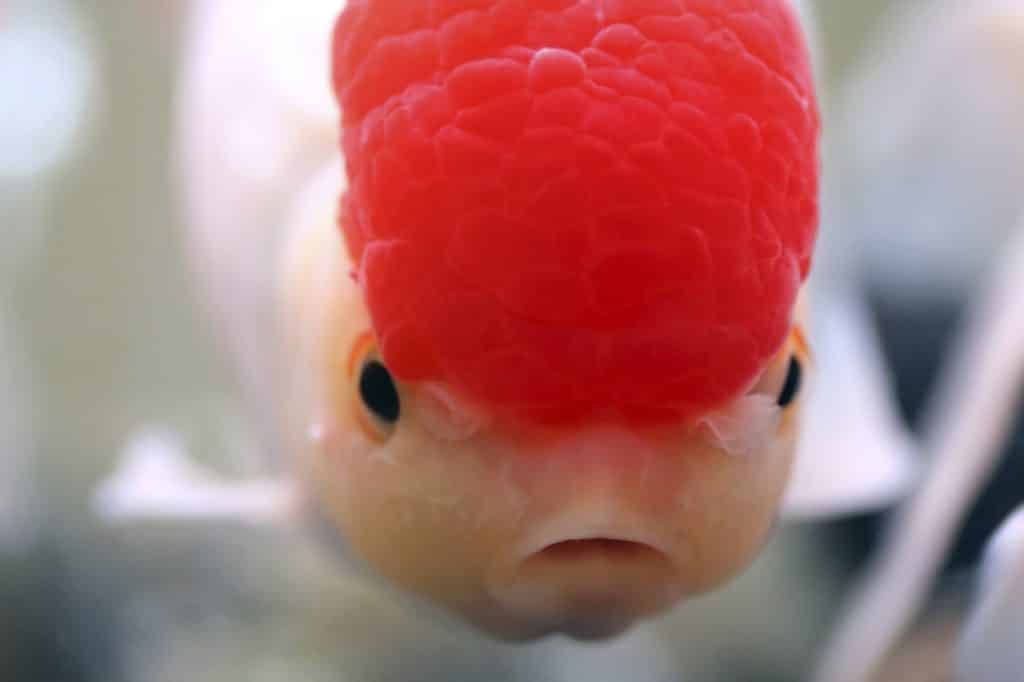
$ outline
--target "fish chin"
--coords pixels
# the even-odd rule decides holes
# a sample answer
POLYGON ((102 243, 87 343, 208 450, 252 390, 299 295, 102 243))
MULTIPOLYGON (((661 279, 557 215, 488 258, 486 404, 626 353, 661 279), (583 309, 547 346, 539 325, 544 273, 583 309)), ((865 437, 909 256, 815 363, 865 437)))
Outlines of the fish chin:
POLYGON ((607 575, 602 568, 592 565, 564 571, 563 576, 544 579, 524 579, 494 594, 511 623, 515 623, 519 635, 524 638, 535 638, 552 634, 559 634, 586 641, 602 640, 619 636, 641 620, 654 616, 673 606, 680 597, 671 586, 666 587, 658 584, 638 586, 629 582, 624 576, 629 572, 623 571, 620 576, 607 575))

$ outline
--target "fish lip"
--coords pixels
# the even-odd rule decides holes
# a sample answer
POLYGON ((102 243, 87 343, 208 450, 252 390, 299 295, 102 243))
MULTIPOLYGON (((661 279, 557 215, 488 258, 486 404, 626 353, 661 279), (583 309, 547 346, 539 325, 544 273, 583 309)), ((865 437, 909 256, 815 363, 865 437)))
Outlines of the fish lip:
POLYGON ((631 543, 656 553, 674 565, 668 545, 653 533, 642 531, 640 524, 624 522, 610 523, 603 522, 589 523, 570 518, 550 523, 532 535, 523 543, 517 553, 516 565, 521 566, 531 559, 542 556, 546 550, 564 543, 592 541, 605 541, 631 543))

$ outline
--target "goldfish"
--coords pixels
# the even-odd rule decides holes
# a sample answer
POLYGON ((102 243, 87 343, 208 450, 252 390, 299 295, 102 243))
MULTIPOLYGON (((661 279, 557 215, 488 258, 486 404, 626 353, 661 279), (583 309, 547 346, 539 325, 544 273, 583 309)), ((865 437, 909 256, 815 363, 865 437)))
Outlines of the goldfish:
POLYGON ((790 469, 808 353, 795 312, 800 284, 809 271, 817 223, 818 119, 810 63, 801 28, 787 3, 440 3, 350 2, 336 25, 333 72, 342 110, 346 189, 329 184, 290 244, 282 290, 283 326, 288 329, 289 425, 304 485, 359 558, 393 583, 445 607, 498 638, 530 639, 556 632, 601 639, 728 580, 754 558, 771 530, 790 469))
MULTIPOLYGON (((558 633, 585 640, 610 638, 697 595, 722 586, 748 566, 771 536, 791 471, 812 364, 805 332, 804 284, 811 270, 818 225, 820 119, 807 40, 793 4, 780 0, 610 2, 594 0, 439 1, 351 0, 334 25, 331 61, 341 153, 298 198, 275 243, 276 357, 265 365, 275 384, 273 419, 295 478, 294 493, 302 512, 341 539, 346 555, 372 575, 498 639, 524 641, 558 633)), ((237 506, 261 511, 264 488, 237 506)))

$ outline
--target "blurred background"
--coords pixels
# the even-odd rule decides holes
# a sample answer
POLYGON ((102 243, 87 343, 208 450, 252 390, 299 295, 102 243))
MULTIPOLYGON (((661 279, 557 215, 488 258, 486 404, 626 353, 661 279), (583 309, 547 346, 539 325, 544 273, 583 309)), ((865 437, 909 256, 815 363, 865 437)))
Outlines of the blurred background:
MULTIPOLYGON (((219 464, 251 439, 233 374, 218 355, 212 330, 194 300, 195 286, 185 259, 183 194, 177 171, 175 117, 188 5, 186 1, 0 0, 0 329, 0 679, 21 682, 489 680, 627 679, 613 671, 648 670, 652 680, 783 682, 805 678, 848 584, 875 545, 884 514, 862 514, 842 521, 786 525, 753 570, 736 584, 643 631, 648 643, 597 648, 553 642, 529 649, 501 647, 446 629, 349 577, 323 548, 306 538, 250 526, 109 528, 94 518, 89 499, 133 435, 150 428, 173 431, 198 458, 219 464), (671 644, 648 651, 649 641, 671 644)), ((970 262, 952 284, 941 253, 909 276, 892 257, 915 246, 872 240, 859 271, 892 371, 901 414, 913 428, 964 309, 1003 236, 971 225, 944 238, 970 262)), ((994 482, 970 516, 922 628, 923 643, 940 643, 956 616, 969 570, 989 533, 1023 497, 1018 437, 994 482)), ((883 0, 819 0, 829 132, 841 139, 846 87, 886 24, 883 0)), ((882 220, 863 183, 836 181, 825 226, 858 220, 875 236, 900 227, 882 220)), ((914 169, 897 174, 914 191, 888 187, 884 209, 914 214, 929 193, 914 169)), ((905 239, 940 239, 920 230, 905 239)))

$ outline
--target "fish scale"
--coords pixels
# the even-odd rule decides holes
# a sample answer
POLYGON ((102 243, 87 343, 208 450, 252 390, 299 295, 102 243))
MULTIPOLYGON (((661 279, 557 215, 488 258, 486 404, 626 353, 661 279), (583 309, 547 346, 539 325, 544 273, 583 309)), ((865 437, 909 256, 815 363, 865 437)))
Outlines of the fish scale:
POLYGON ((809 271, 818 222, 818 115, 805 40, 790 5, 780 0, 351 0, 335 31, 334 81, 343 110, 343 148, 350 188, 343 202, 341 223, 385 361, 399 379, 440 381, 501 413, 547 422, 611 415, 633 421, 679 420, 719 407, 746 390, 785 341, 797 293, 809 271))

